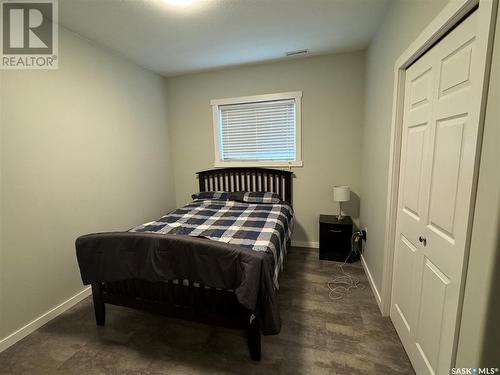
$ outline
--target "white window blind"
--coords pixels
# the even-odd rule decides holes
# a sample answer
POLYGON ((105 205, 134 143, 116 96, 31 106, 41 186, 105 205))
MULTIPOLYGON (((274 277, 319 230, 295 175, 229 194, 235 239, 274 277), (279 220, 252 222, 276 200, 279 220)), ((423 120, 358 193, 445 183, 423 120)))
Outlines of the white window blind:
POLYGON ((296 99, 285 99, 239 104, 222 105, 218 106, 219 114, 219 130, 220 144, 219 148, 221 161, 264 160, 295 161, 297 156, 296 117, 296 99))

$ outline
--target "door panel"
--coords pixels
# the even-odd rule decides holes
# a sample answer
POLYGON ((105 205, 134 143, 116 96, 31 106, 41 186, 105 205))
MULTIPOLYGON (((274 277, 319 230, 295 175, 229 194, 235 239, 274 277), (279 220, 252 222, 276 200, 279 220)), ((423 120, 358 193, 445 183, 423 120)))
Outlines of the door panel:
POLYGON ((429 217, 429 228, 433 229, 435 233, 441 235, 444 240, 454 243, 454 220, 456 211, 457 199, 458 180, 463 148, 463 133, 466 116, 463 115, 456 118, 441 120, 436 123, 436 132, 434 140, 434 154, 432 170, 429 217))
POLYGON ((440 98, 452 93, 470 84, 470 73, 472 54, 472 45, 475 38, 472 38, 457 49, 441 60, 441 73, 439 94, 440 98))
POLYGON ((429 100, 431 95, 432 89, 432 83, 431 68, 428 68, 415 77, 411 80, 410 89, 410 104, 412 110, 422 105, 429 104, 429 100))
POLYGON ((417 374, 448 374, 451 366, 466 243, 470 210, 478 127, 477 114, 480 108, 473 108, 474 69, 476 21, 477 15, 473 13, 410 67, 406 72, 406 85, 404 107, 400 178, 396 227, 397 239, 395 246, 393 283, 390 316, 417 374))
POLYGON ((421 299, 416 344, 427 366, 430 373, 437 373, 439 355, 446 295, 447 288, 450 281, 429 259, 424 258, 424 262, 422 276, 422 284, 421 299))
POLYGON ((419 269, 416 265, 421 263, 418 248, 418 240, 419 228, 425 224, 426 213, 428 208, 426 201, 428 173, 424 169, 429 152, 429 144, 431 113, 431 105, 434 82, 435 82, 431 56, 423 56, 414 66, 411 72, 408 72, 406 89, 403 137, 401 156, 401 179, 399 199, 399 215, 398 228, 399 240, 396 245, 393 290, 393 303, 391 307, 391 316, 398 331, 405 331, 406 335, 400 335, 403 341, 408 340, 407 346, 412 344, 407 338, 413 337, 416 324, 417 310, 418 305, 414 294, 418 289, 416 285, 417 276, 419 269))
POLYGON ((407 291, 413 289, 414 281, 414 274, 411 272, 406 272, 405 270, 415 270, 415 256, 416 248, 409 240, 402 236, 400 241, 400 245, 397 250, 398 254, 398 265, 395 276, 396 285, 395 286, 396 305, 397 311, 401 320, 408 331, 411 331, 411 322, 413 322, 413 315, 415 306, 411 296, 407 291))
POLYGON ((422 163, 424 151, 425 135, 427 128, 426 124, 409 127, 407 135, 406 163, 404 172, 405 186, 403 201, 403 206, 406 213, 413 216, 415 220, 419 221, 422 214, 420 204, 420 196, 422 167, 422 163))

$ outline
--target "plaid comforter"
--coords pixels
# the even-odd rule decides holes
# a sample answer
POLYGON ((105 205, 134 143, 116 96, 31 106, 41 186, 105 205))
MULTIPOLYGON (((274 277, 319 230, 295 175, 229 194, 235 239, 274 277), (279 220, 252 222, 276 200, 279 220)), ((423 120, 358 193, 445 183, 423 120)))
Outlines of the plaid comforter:
POLYGON ((283 261, 286 254, 286 243, 290 239, 293 225, 293 209, 287 203, 273 204, 260 204, 218 200, 196 200, 183 207, 175 210, 155 221, 143 224, 130 230, 132 232, 147 232, 195 236, 223 242, 243 247, 253 251, 261 251, 270 252, 274 258, 274 284, 278 289, 278 276, 283 266, 283 261))

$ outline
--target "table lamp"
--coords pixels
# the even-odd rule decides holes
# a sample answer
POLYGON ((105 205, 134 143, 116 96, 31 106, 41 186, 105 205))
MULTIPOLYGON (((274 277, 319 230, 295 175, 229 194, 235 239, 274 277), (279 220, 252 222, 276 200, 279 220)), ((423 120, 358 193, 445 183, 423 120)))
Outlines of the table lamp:
POLYGON ((339 221, 343 219, 342 212, 342 202, 345 202, 350 200, 350 190, 349 186, 334 186, 333 190, 334 194, 334 200, 338 202, 339 202, 339 213, 337 218, 339 221))

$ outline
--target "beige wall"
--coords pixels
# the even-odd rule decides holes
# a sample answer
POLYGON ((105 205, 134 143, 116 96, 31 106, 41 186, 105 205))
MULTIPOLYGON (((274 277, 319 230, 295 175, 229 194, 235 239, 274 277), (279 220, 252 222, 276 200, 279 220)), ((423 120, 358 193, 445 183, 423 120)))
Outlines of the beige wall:
MULTIPOLYGON (((397 58, 440 11, 447 1, 422 1, 396 1, 387 14, 384 24, 378 32, 367 53, 367 82, 365 116, 363 131, 363 164, 361 180, 361 225, 367 225, 369 236, 364 256, 377 288, 381 291, 385 226, 385 217, 393 88, 393 67, 397 58)), ((500 51, 498 26, 485 127, 477 199, 473 225, 473 233, 466 282, 466 286, 457 355, 457 366, 470 367, 485 365, 498 367, 498 351, 500 334, 498 320, 498 288, 494 283, 498 278, 498 272, 492 272, 500 262, 498 242, 499 224, 499 208, 500 176, 498 169, 500 136, 499 131, 500 51)))
MULTIPOLYGON (((353 191, 353 203, 357 203, 356 196, 359 192, 360 152, 358 146, 362 121, 364 86, 364 54, 360 52, 306 58, 175 77, 167 80, 169 121, 173 142, 172 146, 174 162, 177 206, 190 201, 190 195, 198 189, 194 172, 213 167, 214 155, 212 115, 210 104, 211 99, 299 90, 303 91, 302 106, 302 146, 304 167, 294 169, 294 204, 297 220, 294 236, 295 241, 318 242, 318 214, 323 213, 336 213, 338 207, 333 200, 333 184, 349 184, 353 191)), ((353 207, 347 207, 347 212, 359 216, 353 207)))
POLYGON ((392 112, 394 63, 402 53, 446 4, 447 0, 425 0, 413 1, 397 0, 388 8, 388 12, 381 27, 378 31, 369 48, 367 54, 366 70, 365 117, 362 134, 361 214, 360 221, 362 227, 366 226, 368 230, 368 239, 364 252, 364 257, 378 292, 382 293, 382 280, 384 255, 385 215, 387 196, 391 118, 392 112))
POLYGON ((0 261, 0 339, 33 320, 83 289, 75 257, 74 240, 79 235, 95 231, 124 230, 134 225, 159 216, 174 207, 174 188, 171 177, 169 137, 167 123, 165 82, 163 78, 127 62, 120 57, 98 47, 61 28, 59 69, 54 71, 4 71, 0 72, 1 178, 2 231, 0 261))

